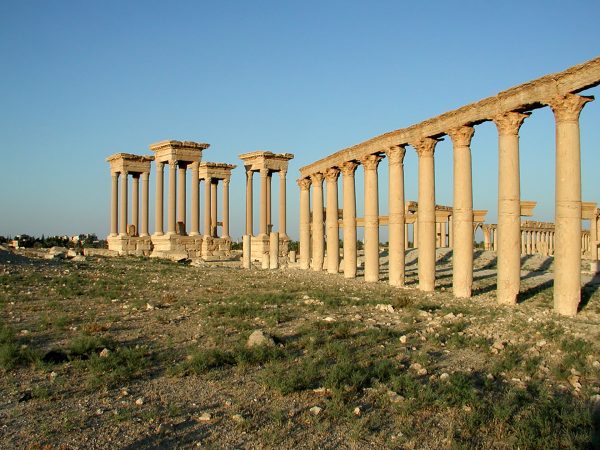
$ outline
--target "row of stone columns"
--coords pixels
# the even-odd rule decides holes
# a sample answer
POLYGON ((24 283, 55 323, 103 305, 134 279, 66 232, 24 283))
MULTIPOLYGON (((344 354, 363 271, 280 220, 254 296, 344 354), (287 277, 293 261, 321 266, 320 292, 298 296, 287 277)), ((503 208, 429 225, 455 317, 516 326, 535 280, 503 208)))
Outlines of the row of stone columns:
MULTIPOLYGON (((556 118, 556 192, 555 281, 554 288, 555 308, 560 314, 575 315, 580 297, 581 220, 581 196, 579 130, 578 118, 582 108, 592 98, 568 94, 547 101, 556 118)), ((498 253, 497 297, 501 304, 516 304, 520 286, 521 229, 520 213, 519 130, 524 120, 531 114, 518 111, 507 111, 492 118, 498 130, 498 146, 499 168, 497 240, 493 235, 494 246, 498 253)), ((390 283, 403 284, 402 256, 404 245, 404 217, 398 205, 403 204, 403 160, 405 145, 398 145, 359 159, 364 168, 365 196, 365 281, 377 281, 379 277, 377 166, 384 152, 388 154, 390 173, 390 248, 390 283)), ((473 278, 473 222, 471 154, 470 144, 475 129, 469 123, 447 131, 453 143, 454 200, 453 205, 453 290, 456 297, 471 297, 473 278)), ((322 270, 324 250, 323 241, 323 200, 322 183, 324 175, 328 174, 327 207, 334 208, 337 222, 337 171, 341 169, 344 179, 344 265, 350 269, 346 276, 354 277, 356 268, 355 229, 354 167, 357 161, 350 161, 327 171, 310 175, 310 183, 300 179, 301 197, 301 240, 311 233, 306 230, 309 215, 308 188, 313 187, 312 264, 313 270, 322 270), (351 164, 352 169, 344 172, 344 164, 351 164)), ((436 236, 434 152, 437 139, 426 137, 411 144, 418 154, 418 266, 419 288, 425 292, 434 290, 436 236)), ((333 238, 328 238, 328 257, 333 259, 327 266, 333 268, 338 255, 333 238)), ((307 245, 301 245, 301 267, 308 267, 310 256, 307 245)), ((337 243, 337 237, 331 221, 331 230, 337 243)))
POLYGON ((133 235, 148 236, 148 194, 149 172, 135 172, 121 171, 121 172, 111 172, 112 181, 111 190, 111 221, 110 236, 125 236, 129 234, 128 225, 128 178, 130 174, 132 178, 132 202, 131 221, 135 231, 133 235), (139 181, 141 177, 142 183, 142 193, 141 230, 139 227, 139 220, 140 216, 139 205, 139 181), (120 198, 119 202, 119 177, 121 180, 120 198))
POLYGON ((552 230, 544 231, 546 230, 523 230, 521 233, 521 254, 524 255, 539 254, 545 256, 550 256, 554 254, 554 248, 555 232, 552 230))
MULTIPOLYGON (((266 168, 258 170, 260 177, 260 198, 259 221, 259 235, 264 236, 268 235, 272 226, 272 198, 271 200, 272 171, 266 168)), ((246 235, 254 236, 253 217, 253 175, 256 170, 248 169, 246 171, 246 235)), ((282 236, 287 236, 286 229, 286 177, 287 171, 279 170, 279 234, 282 236)))

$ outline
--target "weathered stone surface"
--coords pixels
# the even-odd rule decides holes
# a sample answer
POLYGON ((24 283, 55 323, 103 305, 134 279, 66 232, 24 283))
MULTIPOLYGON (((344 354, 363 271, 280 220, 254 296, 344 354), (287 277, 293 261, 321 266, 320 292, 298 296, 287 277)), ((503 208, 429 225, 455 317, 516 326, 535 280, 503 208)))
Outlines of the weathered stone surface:
POLYGON ((247 347, 262 346, 274 346, 275 343, 272 337, 265 333, 261 330, 255 330, 249 337, 247 343, 247 347))

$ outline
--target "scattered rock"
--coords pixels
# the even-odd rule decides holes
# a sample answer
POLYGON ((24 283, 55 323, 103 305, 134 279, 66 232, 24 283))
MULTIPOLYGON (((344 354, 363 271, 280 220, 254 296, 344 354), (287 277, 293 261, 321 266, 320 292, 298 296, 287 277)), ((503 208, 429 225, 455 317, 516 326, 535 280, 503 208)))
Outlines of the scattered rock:
POLYGON ((378 310, 382 310, 381 311, 393 313, 395 311, 393 306, 388 304, 378 304, 374 307, 378 310))
POLYGON ((249 337, 246 345, 247 347, 262 346, 274 346, 275 343, 272 337, 265 333, 261 330, 255 330, 249 337))
POLYGON ((135 404, 139 406, 143 405, 144 403, 144 399, 143 397, 139 397, 139 398, 135 400, 135 404))
POLYGON ((600 368, 600 361, 596 360, 594 362, 593 360, 592 367, 596 368, 600 368))
POLYGON ((76 255, 70 260, 73 262, 84 262, 88 259, 83 255, 76 255))
POLYGON ((548 343, 544 340, 541 340, 536 343, 536 347, 540 348, 545 346, 548 343))
POLYGON ((161 423, 156 429, 156 432, 160 434, 164 434, 171 433, 173 430, 173 426, 170 424, 165 423, 161 423))
POLYGON ((355 407, 353 411, 354 415, 359 416, 361 416, 362 412, 361 408, 358 406, 356 407, 355 407))
POLYGON ((322 408, 321 408, 317 406, 313 406, 309 411, 313 414, 315 415, 319 415, 322 411, 322 408))
POLYGON ((243 423, 245 419, 244 418, 241 414, 235 414, 231 416, 232 420, 238 423, 243 423))
POLYGON ((455 319, 456 316, 451 312, 447 314, 442 318, 449 320, 455 319))
POLYGON ((440 378, 441 382, 442 381, 448 380, 450 376, 449 374, 444 372, 444 373, 441 374, 439 378, 440 378))
POLYGON ((399 339, 399 341, 403 344, 405 344, 407 341, 407 337, 406 335, 402 335, 399 339))
POLYGON ((323 319, 323 321, 328 322, 335 322, 336 320, 332 317, 328 316, 323 319))
POLYGON ((198 416, 197 419, 198 422, 209 422, 212 418, 211 414, 205 412, 198 416))
POLYGON ((388 390, 387 393, 389 400, 393 403, 398 403, 404 401, 405 399, 403 396, 394 391, 390 390, 388 390))
POLYGON ((111 351, 107 348, 104 348, 99 354, 100 357, 102 358, 106 358, 110 355, 111 351))

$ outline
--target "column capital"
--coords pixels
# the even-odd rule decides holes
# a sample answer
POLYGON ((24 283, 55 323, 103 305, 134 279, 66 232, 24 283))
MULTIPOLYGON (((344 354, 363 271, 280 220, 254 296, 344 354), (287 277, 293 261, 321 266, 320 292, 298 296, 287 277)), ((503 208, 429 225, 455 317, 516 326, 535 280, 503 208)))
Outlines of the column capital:
POLYGON ((308 178, 297 179, 297 183, 301 190, 302 191, 306 191, 310 189, 311 184, 311 180, 312 179, 308 178))
POLYGON ((118 179, 120 175, 120 172, 116 171, 112 172, 111 171, 111 176, 118 179))
POLYGON ((265 168, 262 168, 259 170, 261 178, 265 178, 269 176, 269 169, 265 168))
POLYGON ((195 161, 191 163, 191 167, 192 171, 196 172, 200 170, 199 169, 200 162, 196 161, 195 161))
POLYGON ((383 157, 377 154, 370 154, 372 155, 367 155, 361 158, 360 157, 360 161, 363 166, 365 170, 376 170, 380 161, 383 157))
POLYGON ((430 137, 426 137, 410 144, 414 147, 419 158, 426 157, 433 158, 436 144, 437 144, 438 140, 430 137))
POLYGON ((454 147, 469 147, 473 136, 475 131, 473 126, 464 125, 452 129, 447 132, 453 143, 454 147))
POLYGON ((340 165, 340 170, 344 176, 353 176, 355 172, 358 165, 356 162, 352 161, 348 161, 343 163, 340 165))
POLYGON ((230 182, 230 178, 224 178, 223 181, 224 186, 229 186, 230 182))
POLYGON ((555 120, 558 122, 577 121, 581 111, 587 102, 594 100, 594 96, 582 96, 569 93, 569 94, 557 96, 547 102, 548 106, 552 109, 555 116, 555 120))
POLYGON ((171 168, 176 168, 178 166, 179 162, 178 160, 174 159, 173 160, 169 160, 168 162, 171 168))
POLYGON ((149 172, 142 172, 141 175, 142 180, 144 181, 148 181, 150 174, 149 172))
POLYGON ((338 168, 334 167, 332 167, 325 170, 325 177, 328 183, 329 182, 333 182, 337 181, 340 172, 338 168))
POLYGON ((287 169, 283 170, 285 169, 280 169, 279 172, 279 176, 285 178, 287 174, 287 169))
POLYGON ((494 117, 492 119, 495 124, 500 135, 518 135, 519 130, 525 119, 531 115, 531 113, 526 113, 514 111, 509 111, 497 115, 494 117))
POLYGON ((402 164, 405 156, 406 150, 405 145, 398 145, 394 146, 390 146, 385 152, 391 165, 402 164))
POLYGON ((315 173, 310 175, 311 182, 314 184, 319 184, 323 182, 324 176, 322 173, 318 172, 315 173))

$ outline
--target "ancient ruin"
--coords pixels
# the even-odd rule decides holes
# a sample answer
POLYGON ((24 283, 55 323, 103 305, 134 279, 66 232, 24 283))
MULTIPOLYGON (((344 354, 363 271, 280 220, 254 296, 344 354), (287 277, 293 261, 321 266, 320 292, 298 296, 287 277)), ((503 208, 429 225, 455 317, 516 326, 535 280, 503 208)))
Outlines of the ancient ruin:
POLYGON ((497 228, 491 229, 493 246, 498 251, 497 300, 503 304, 515 304, 519 291, 522 236, 519 161, 519 130, 526 118, 536 109, 549 106, 554 113, 556 125, 556 174, 555 227, 552 245, 554 253, 554 309, 561 314, 575 315, 580 301, 581 282, 580 263, 583 248, 588 244, 592 256, 597 260, 598 248, 597 230, 587 240, 582 234, 581 172, 579 140, 579 116, 584 106, 594 98, 577 94, 600 83, 600 57, 560 73, 546 76, 409 127, 387 133, 333 154, 302 168, 298 183, 300 187, 300 266, 304 269, 323 270, 325 227, 327 232, 328 271, 337 273, 336 261, 338 257, 337 213, 324 224, 323 213, 323 179, 327 184, 327 210, 338 210, 337 182, 340 171, 343 179, 343 207, 344 273, 346 277, 356 277, 356 203, 353 174, 360 164, 364 170, 364 208, 365 282, 379 281, 379 245, 378 164, 386 156, 389 164, 389 283, 395 285, 404 285, 404 260, 406 213, 404 195, 404 157, 408 145, 418 154, 418 267, 419 289, 433 292, 435 284, 435 250, 440 234, 436 219, 434 157, 436 144, 444 136, 449 136, 453 144, 454 172, 454 203, 452 208, 453 272, 453 292, 456 297, 470 297, 473 283, 473 240, 474 214, 472 200, 472 175, 470 146, 476 125, 492 120, 498 129, 499 157, 498 221, 497 228), (309 221, 311 217, 310 192, 312 186, 312 227, 309 221))

